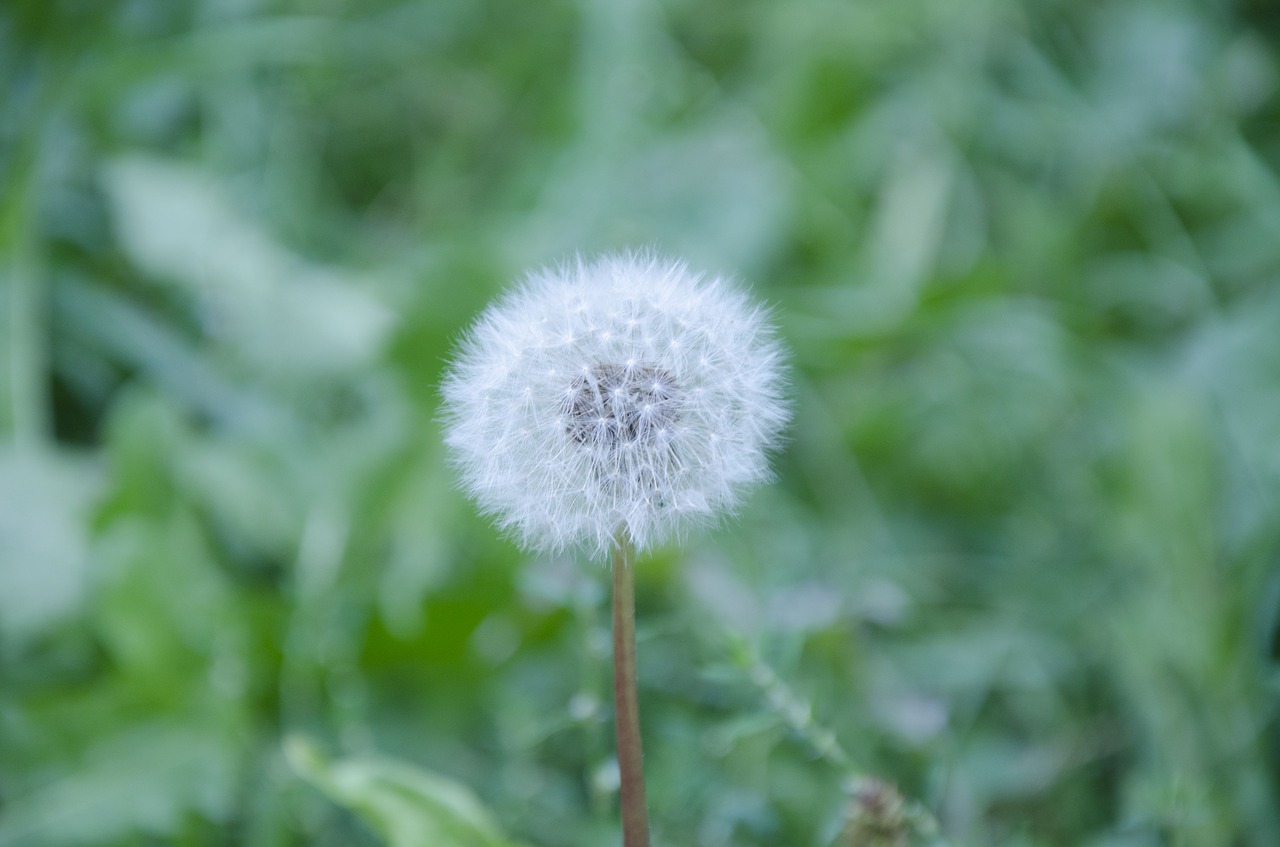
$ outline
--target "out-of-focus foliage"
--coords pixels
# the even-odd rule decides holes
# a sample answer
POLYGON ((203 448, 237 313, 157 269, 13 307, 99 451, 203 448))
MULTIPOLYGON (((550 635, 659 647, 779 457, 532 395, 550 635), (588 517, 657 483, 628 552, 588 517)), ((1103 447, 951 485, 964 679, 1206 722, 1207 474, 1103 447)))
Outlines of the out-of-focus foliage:
POLYGON ((446 779, 400 763, 361 758, 329 763, 303 740, 292 737, 286 741, 286 752, 295 768, 310 781, 336 801, 356 811, 393 847, 510 847, 510 843, 499 832, 487 813, 471 792, 446 779))
POLYGON ((454 491, 435 425, 438 373, 465 321, 522 269, 582 252, 644 243, 755 283, 794 349, 795 426, 778 475, 732 526, 644 561, 639 574, 641 702, 656 843, 670 846, 835 845, 845 828, 851 773, 873 774, 934 811, 949 844, 1258 847, 1280 843, 1280 178, 1280 18, 1264 0, 796 0, 792 2, 400 0, 3 0, 0 24, 0 845, 379 845, 437 831, 461 844, 597 845, 618 842, 608 687, 606 583, 600 563, 526 556, 495 534, 454 491))

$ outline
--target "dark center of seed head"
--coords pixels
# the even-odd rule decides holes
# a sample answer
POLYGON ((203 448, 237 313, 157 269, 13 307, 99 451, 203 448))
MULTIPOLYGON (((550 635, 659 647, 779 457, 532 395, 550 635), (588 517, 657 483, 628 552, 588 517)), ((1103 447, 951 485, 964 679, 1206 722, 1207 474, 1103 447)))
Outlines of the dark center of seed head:
POLYGON ((595 365, 575 378, 562 404, 568 434, 579 444, 614 448, 629 444, 648 444, 663 438, 671 425, 677 422, 679 414, 679 387, 670 373, 654 365, 628 366, 604 363, 595 365))

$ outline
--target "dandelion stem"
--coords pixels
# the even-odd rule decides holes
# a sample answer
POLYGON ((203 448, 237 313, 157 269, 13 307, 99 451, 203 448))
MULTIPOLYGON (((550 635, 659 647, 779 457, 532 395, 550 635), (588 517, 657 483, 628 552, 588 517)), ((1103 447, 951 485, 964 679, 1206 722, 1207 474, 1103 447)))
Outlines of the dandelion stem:
POLYGON ((649 837, 643 774, 643 757, 637 695, 634 588, 633 567, 635 557, 634 548, 625 532, 616 535, 613 551, 613 636, 615 719, 617 753, 620 777, 620 799, 624 847, 649 847, 649 837))

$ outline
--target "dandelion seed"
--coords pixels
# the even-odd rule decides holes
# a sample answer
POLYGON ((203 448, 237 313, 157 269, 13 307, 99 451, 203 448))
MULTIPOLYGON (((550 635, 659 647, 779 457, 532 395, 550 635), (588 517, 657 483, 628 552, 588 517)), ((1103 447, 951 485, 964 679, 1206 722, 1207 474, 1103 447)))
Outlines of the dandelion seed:
POLYGON ((466 336, 443 384, 446 439, 465 488, 482 509, 529 547, 554 550, 577 545, 604 553, 623 532, 642 550, 736 509, 746 488, 769 477, 768 456, 789 416, 783 397, 782 351, 763 310, 731 283, 694 274, 685 265, 642 254, 627 254, 538 271, 482 314, 466 336), (523 428, 528 437, 497 457, 494 448, 503 433, 523 428))

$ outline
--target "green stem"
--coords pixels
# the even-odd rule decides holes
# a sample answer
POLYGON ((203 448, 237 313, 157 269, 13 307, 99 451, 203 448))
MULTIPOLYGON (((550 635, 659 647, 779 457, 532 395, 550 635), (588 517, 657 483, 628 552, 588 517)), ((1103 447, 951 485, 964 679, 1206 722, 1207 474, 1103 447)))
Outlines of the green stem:
POLYGON ((633 563, 635 559, 634 548, 624 533, 619 533, 613 550, 613 634, 615 721, 620 782, 620 797, 624 847, 649 847, 649 837, 643 774, 643 758, 637 694, 633 563))
MULTIPOLYGON (((7 310, 8 349, 0 353, 0 362, 8 361, 8 396, 0 401, 0 418, 5 418, 4 407, 8 406, 7 422, 0 419, 0 430, 8 423, 15 445, 36 448, 43 446, 50 431, 45 385, 48 371, 46 348, 47 321, 43 273, 34 211, 37 186, 35 153, 28 164, 30 169, 0 213, 0 277, 8 276, 10 283, 7 310)), ((0 337, 4 337, 6 327, 0 325, 0 337)), ((0 377, 0 386, 6 382, 5 377, 0 377)))
POLYGON ((897 796, 897 789, 857 767, 832 730, 815 721, 811 704, 794 693, 744 638, 731 637, 729 641, 732 658, 764 695, 769 709, 780 718, 797 737, 806 742, 819 757, 844 772, 848 793, 857 801, 867 791, 874 797, 890 791, 902 806, 903 821, 920 835, 944 845, 952 842, 940 840, 941 825, 931 811, 920 802, 897 796))

